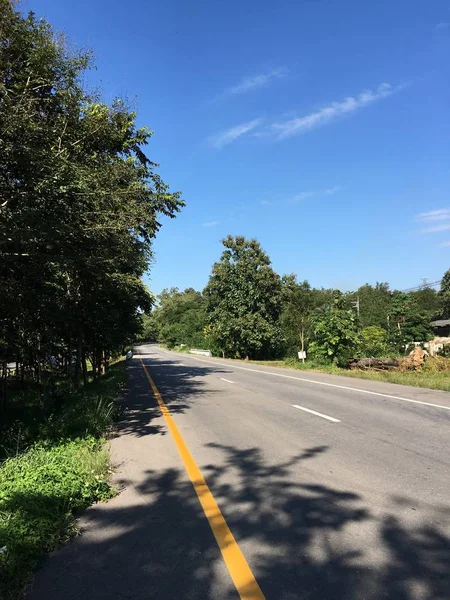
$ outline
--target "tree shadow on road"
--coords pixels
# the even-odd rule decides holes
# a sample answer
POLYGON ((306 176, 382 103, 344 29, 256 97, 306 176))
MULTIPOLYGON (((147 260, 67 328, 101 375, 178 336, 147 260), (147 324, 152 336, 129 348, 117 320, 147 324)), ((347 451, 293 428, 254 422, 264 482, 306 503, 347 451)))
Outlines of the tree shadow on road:
MULTIPOLYGON (((307 448, 283 462, 275 462, 264 455, 261 449, 217 444, 212 441, 208 446, 215 463, 200 466, 207 482, 268 600, 448 600, 450 596, 449 507, 427 507, 427 519, 420 519, 420 506, 412 505, 408 498, 391 498, 382 514, 376 514, 361 495, 350 489, 341 489, 307 480, 312 464, 330 450, 326 445, 307 448), (418 512, 416 519, 402 518, 413 509, 418 512)), ((139 500, 128 506, 120 496, 109 503, 94 506, 87 513, 87 529, 84 535, 52 557, 37 576, 30 600, 77 600, 81 597, 97 600, 201 600, 229 600, 238 598, 194 490, 180 463, 180 468, 154 469, 136 489, 139 500)), ((170 412, 183 412, 204 395, 202 377, 218 369, 188 367, 154 361, 151 370, 170 412)), ((149 394, 145 373, 140 365, 130 369, 131 382, 135 393, 121 432, 138 436, 163 432, 150 421, 158 414, 156 402, 149 394)), ((216 393, 208 386, 208 395, 216 393)))
MULTIPOLYGON (((450 587, 450 541, 444 530, 444 523, 423 523, 409 529, 394 515, 374 516, 358 494, 322 485, 294 482, 304 463, 327 451, 326 447, 308 448, 285 463, 268 465, 258 448, 244 449, 210 444, 223 453, 224 462, 203 468, 206 479, 234 535, 249 558, 251 567, 268 600, 379 600, 447 600, 450 587), (343 538, 345 531, 368 523, 373 526, 385 556, 374 565, 364 558, 372 540, 343 538)), ((31 599, 77 599, 81 596, 98 599, 229 599, 238 597, 224 569, 220 554, 191 484, 181 468, 147 473, 147 479, 137 488, 143 502, 133 506, 121 506, 120 497, 106 505, 96 505, 88 513, 88 530, 85 535, 53 557, 39 575, 31 599)))
MULTIPOLYGON (((217 375, 229 372, 220 368, 189 366, 182 365, 179 360, 160 359, 149 353, 150 363, 147 359, 145 363, 157 385, 166 405, 171 413, 183 413, 206 394, 204 378, 211 374, 217 375)), ((121 401, 123 409, 123 416, 115 428, 114 436, 125 434, 134 435, 138 437, 154 434, 164 435, 167 431, 163 425, 153 423, 162 415, 157 401, 153 394, 140 360, 135 359, 127 365, 128 385, 122 396, 121 401)), ((214 389, 208 386, 207 395, 214 394, 214 389)), ((143 358, 148 358, 142 353, 143 358)))

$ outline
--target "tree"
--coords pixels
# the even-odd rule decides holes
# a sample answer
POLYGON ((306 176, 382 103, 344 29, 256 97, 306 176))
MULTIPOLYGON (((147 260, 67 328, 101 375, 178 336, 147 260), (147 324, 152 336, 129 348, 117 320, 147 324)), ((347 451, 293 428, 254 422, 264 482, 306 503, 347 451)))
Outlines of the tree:
POLYGON ((207 299, 208 327, 211 336, 224 354, 234 357, 256 357, 267 356, 281 346, 278 320, 282 309, 281 296, 281 283, 280 278, 271 267, 270 259, 256 239, 249 240, 241 236, 234 237, 230 235, 222 241, 225 248, 219 261, 213 265, 212 272, 204 293, 207 299))
POLYGON ((140 310, 149 311, 153 300, 141 280, 151 257, 152 240, 160 227, 159 215, 173 217, 183 205, 179 193, 171 193, 156 171, 156 165, 142 151, 151 138, 150 129, 136 127, 137 116, 120 99, 109 105, 83 87, 82 77, 90 62, 89 54, 70 52, 62 38, 55 36, 49 24, 16 11, 9 0, 0 0, 0 204, 0 363, 14 358, 37 379, 48 355, 58 353, 67 366, 72 364, 72 354, 76 355, 75 382, 79 381, 82 369, 86 376, 86 354, 91 355, 95 374, 101 364, 106 365, 109 354, 132 339, 140 328, 140 310))
POLYGON ((158 340, 166 344, 170 347, 181 344, 187 345, 191 347, 202 347, 204 340, 204 329, 206 325, 206 300, 202 294, 192 288, 188 288, 182 292, 175 288, 163 290, 158 298, 158 306, 154 312, 154 316, 158 331, 158 340))
POLYGON ((358 330, 357 318, 353 310, 347 308, 344 297, 340 292, 336 292, 332 304, 323 309, 316 315, 312 318, 312 322, 314 333, 313 341, 309 347, 310 354, 314 357, 337 363, 345 363, 357 349, 361 340, 358 330))
POLYGON ((430 320, 435 320, 441 317, 444 307, 444 299, 436 290, 428 286, 424 286, 418 290, 411 292, 411 296, 415 299, 419 311, 428 313, 430 317, 430 320))
POLYGON ((425 342, 433 337, 433 328, 431 324, 431 313, 419 310, 416 299, 410 294, 398 291, 393 291, 388 314, 390 323, 389 338, 390 343, 399 351, 404 351, 408 343, 413 342, 425 342))
POLYGON ((450 318, 450 269, 444 273, 441 281, 441 285, 439 293, 439 297, 441 298, 443 309, 443 314, 444 318, 450 318))
POLYGON ((280 317, 280 325, 284 340, 287 354, 295 354, 299 349, 304 350, 311 333, 311 324, 309 318, 315 307, 315 303, 316 295, 309 284, 306 280, 300 283, 297 282, 296 275, 292 274, 283 276, 281 280, 282 286, 282 304, 283 308, 280 317))
POLYGON ((377 283, 373 286, 367 283, 359 288, 356 292, 349 295, 352 302, 359 300, 359 315, 361 327, 375 326, 387 328, 387 318, 391 294, 387 283, 377 283))
POLYGON ((381 357, 389 353, 389 348, 387 342, 387 334, 386 330, 375 325, 364 327, 360 332, 361 338, 361 355, 368 357, 381 357))

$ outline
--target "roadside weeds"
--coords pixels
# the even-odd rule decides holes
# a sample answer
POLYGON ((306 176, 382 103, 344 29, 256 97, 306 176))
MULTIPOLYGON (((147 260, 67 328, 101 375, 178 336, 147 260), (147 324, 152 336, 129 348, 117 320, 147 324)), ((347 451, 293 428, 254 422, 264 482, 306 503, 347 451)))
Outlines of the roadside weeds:
POLYGON ((113 364, 108 373, 78 393, 68 393, 59 410, 51 413, 39 423, 27 423, 25 413, 23 422, 17 421, 2 436, 1 442, 4 458, 0 466, 0 599, 5 600, 16 600, 22 597, 43 554, 54 550, 77 534, 76 516, 93 503, 111 498, 115 493, 109 482, 111 471, 106 436, 119 411, 116 401, 125 384, 125 360, 113 364))

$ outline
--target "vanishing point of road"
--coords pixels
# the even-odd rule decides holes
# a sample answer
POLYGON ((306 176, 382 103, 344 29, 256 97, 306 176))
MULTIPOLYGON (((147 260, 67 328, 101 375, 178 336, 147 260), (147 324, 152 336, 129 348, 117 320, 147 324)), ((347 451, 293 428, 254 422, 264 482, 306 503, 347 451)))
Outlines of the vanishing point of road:
POLYGON ((129 365, 129 387, 125 401, 128 407, 110 445, 120 494, 109 503, 93 506, 80 521, 84 534, 50 557, 37 573, 29 598, 33 600, 127 599, 140 600, 262 600, 450 600, 450 393, 308 372, 294 371, 169 352, 153 345, 139 346, 129 365))

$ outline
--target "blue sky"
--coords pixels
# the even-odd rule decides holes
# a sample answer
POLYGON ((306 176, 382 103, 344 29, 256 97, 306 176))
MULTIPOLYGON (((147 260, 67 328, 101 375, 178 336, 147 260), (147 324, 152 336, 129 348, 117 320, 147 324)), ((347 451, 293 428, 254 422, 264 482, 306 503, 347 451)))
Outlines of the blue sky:
POLYGON ((255 1, 243 0, 154 1, 80 0, 71 3, 58 0, 28 0, 22 5, 47 19, 79 47, 93 50, 97 68, 87 79, 102 88, 107 102, 118 95, 126 97, 139 114, 139 122, 156 131, 147 153, 161 165, 160 173, 174 190, 182 190, 187 206, 176 219, 166 221, 155 243, 155 261, 148 279, 154 292, 170 286, 202 288, 221 251, 220 239, 229 233, 258 238, 280 274, 293 272, 316 286, 354 288, 366 282, 385 281, 400 289, 419 285, 423 276, 436 281, 450 265, 450 6, 446 0, 361 2, 354 0, 255 1))

